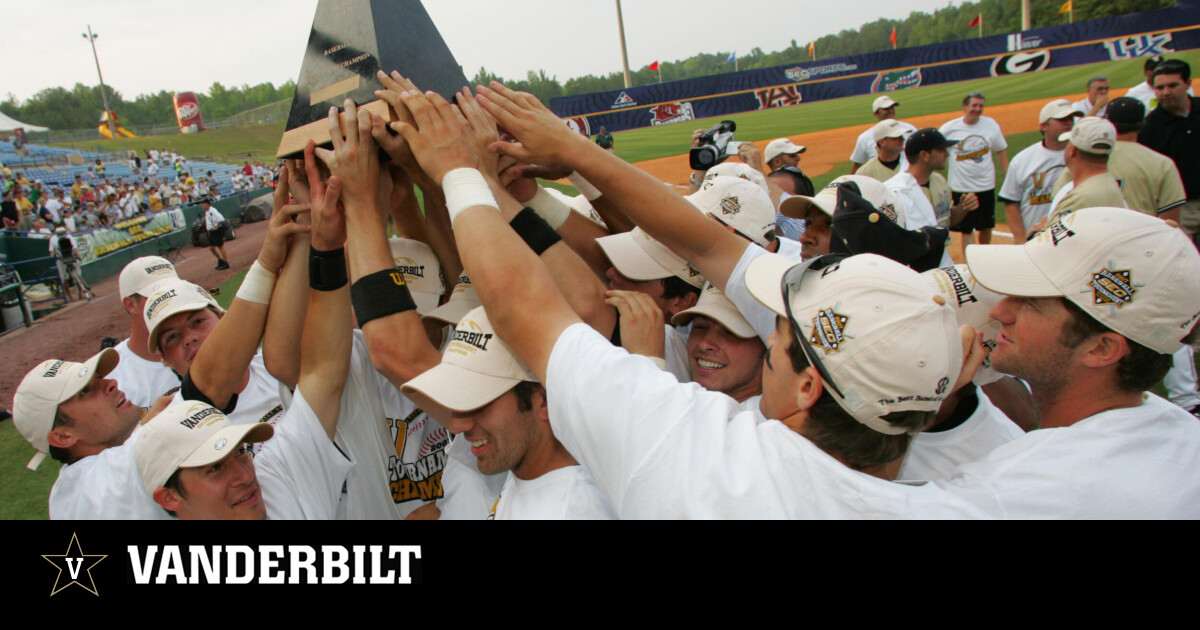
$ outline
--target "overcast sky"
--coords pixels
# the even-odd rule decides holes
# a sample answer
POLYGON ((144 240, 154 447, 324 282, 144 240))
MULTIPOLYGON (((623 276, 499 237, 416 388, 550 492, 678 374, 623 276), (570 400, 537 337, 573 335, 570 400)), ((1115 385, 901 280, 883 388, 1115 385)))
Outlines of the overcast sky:
MULTIPOLYGON (((230 86, 271 82, 277 85, 296 78, 318 0, 202 0, 198 2, 127 0, 33 0, 4 2, 3 62, 0 66, 0 95, 13 94, 24 100, 43 88, 97 83, 96 68, 84 34, 89 24, 100 36, 96 41, 105 81, 129 98, 162 90, 206 92, 215 81, 230 86)), ((735 51, 741 56, 757 45, 767 52, 786 48, 794 38, 802 46, 813 39, 883 17, 902 18, 914 11, 930 12, 961 0, 789 0, 626 0, 622 1, 630 67, 636 69, 657 60, 674 61, 702 52, 735 51)), ((614 0, 424 0, 424 5, 469 78, 482 66, 503 77, 523 77, 527 70, 541 69, 563 81, 575 76, 621 71, 621 58, 614 0)))

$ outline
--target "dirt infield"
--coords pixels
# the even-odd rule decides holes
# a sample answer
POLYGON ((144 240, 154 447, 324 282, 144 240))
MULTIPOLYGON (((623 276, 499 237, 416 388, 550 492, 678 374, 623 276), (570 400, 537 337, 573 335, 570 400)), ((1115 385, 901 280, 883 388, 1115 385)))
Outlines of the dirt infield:
MULTIPOLYGON (((25 374, 43 360, 53 358, 81 361, 98 352, 101 340, 107 335, 122 340, 129 336, 129 320, 118 295, 118 277, 114 276, 92 286, 95 296, 90 302, 74 303, 46 318, 40 319, 31 327, 7 335, 0 339, 0 407, 10 408, 16 388, 25 374)), ((223 271, 214 271, 215 259, 208 250, 186 247, 175 264, 180 277, 210 289, 216 287, 240 270, 248 268, 256 258, 266 233, 267 221, 240 226, 237 231, 238 238, 224 244, 232 269, 223 271)))
MULTIPOLYGON (((808 148, 802 159, 801 168, 810 176, 818 176, 829 172, 836 164, 847 161, 858 136, 876 123, 872 122, 860 125, 790 136, 793 141, 808 148)), ((1042 107, 1053 99, 1064 98, 1073 101, 1083 99, 1087 94, 1082 93, 997 106, 990 106, 985 109, 985 115, 995 119, 1007 135, 1038 130, 1037 118, 1042 107)), ((686 189, 691 171, 686 154, 640 162, 636 165, 665 182, 681 187, 686 189)), ((900 118, 920 128, 929 127, 939 127, 944 123, 962 115, 961 109, 944 113, 900 118)), ((769 141, 754 142, 759 148, 764 149, 769 141)), ((1112 90, 1113 96, 1123 94, 1125 90, 1112 90)))

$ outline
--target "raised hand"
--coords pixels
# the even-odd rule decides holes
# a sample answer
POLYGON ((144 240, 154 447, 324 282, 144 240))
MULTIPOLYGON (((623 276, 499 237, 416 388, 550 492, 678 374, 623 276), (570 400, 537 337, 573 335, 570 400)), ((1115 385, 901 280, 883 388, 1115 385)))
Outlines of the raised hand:
POLYGON ((292 235, 307 232, 310 226, 293 221, 293 217, 308 212, 311 208, 306 204, 288 204, 289 195, 290 169, 285 166, 281 169, 279 181, 274 193, 273 210, 269 224, 268 231, 258 258, 259 263, 270 272, 277 273, 281 270, 286 259, 289 246, 292 235))
POLYGON ((590 140, 573 132, 535 97, 529 93, 516 92, 493 80, 490 87, 477 86, 477 100, 506 132, 517 138, 520 144, 504 143, 492 144, 492 150, 530 164, 570 164, 569 159, 594 144, 590 140))
POLYGON ((369 112, 357 108, 352 100, 346 99, 345 104, 345 133, 341 129, 337 107, 331 108, 328 120, 329 129, 334 149, 315 148, 315 155, 321 159, 329 169, 331 176, 336 176, 342 184, 341 193, 342 202, 348 206, 368 207, 377 201, 380 172, 377 150, 371 134, 372 123, 369 112))

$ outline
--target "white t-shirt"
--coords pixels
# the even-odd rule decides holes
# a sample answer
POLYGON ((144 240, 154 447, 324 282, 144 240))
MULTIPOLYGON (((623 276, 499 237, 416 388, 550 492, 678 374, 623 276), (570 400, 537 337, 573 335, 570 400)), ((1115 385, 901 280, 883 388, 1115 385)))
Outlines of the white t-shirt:
POLYGON ((532 480, 521 480, 510 472, 489 518, 495 520, 613 520, 617 518, 608 502, 596 487, 585 469, 577 464, 550 471, 532 480))
MULTIPOLYGON (((901 198, 905 211, 906 227, 910 230, 916 230, 926 226, 940 226, 939 219, 932 204, 913 175, 907 172, 900 172, 883 184, 901 198)), ((943 267, 950 266, 954 264, 946 248, 939 266, 943 267)))
POLYGON ((993 162, 992 153, 1007 149, 1007 142, 997 122, 990 117, 982 116, 975 125, 967 125, 961 117, 943 124, 939 131, 948 139, 959 142, 949 149, 948 183, 953 192, 980 192, 995 189, 995 167, 993 162))
POLYGON ((982 459, 996 448, 1024 435, 1023 431, 992 403, 983 391, 977 389, 978 404, 974 412, 968 419, 958 426, 943 432, 921 433, 915 436, 898 476, 899 480, 933 480, 950 478, 957 466, 982 459))
POLYGON ((750 294, 745 282, 745 275, 748 268, 753 261, 759 257, 768 254, 766 250, 754 243, 750 243, 730 275, 725 291, 725 295, 734 305, 758 335, 764 344, 768 343, 767 339, 776 328, 776 314, 765 306, 750 294))
POLYGON ((446 450, 447 460, 442 476, 444 496, 436 502, 440 513, 439 520, 486 520, 495 505, 508 475, 507 471, 490 475, 484 475, 478 470, 477 459, 470 451, 470 445, 467 440, 455 438, 446 450))
POLYGON ((212 231, 218 228, 224 219, 223 215, 214 207, 210 205, 205 214, 206 226, 207 230, 212 231))
MULTIPOLYGON (((877 144, 874 138, 873 133, 874 125, 866 130, 857 138, 855 146, 850 157, 851 161, 861 165, 873 158, 877 156, 877 144)), ((900 121, 896 121, 901 125, 906 128, 905 137, 906 142, 909 135, 918 129, 910 123, 900 121)))
POLYGON ((1105 117, 1107 105, 1101 108, 1097 113, 1093 114, 1091 112, 1093 106, 1088 97, 1070 104, 1073 109, 1085 116, 1105 117))
POLYGON ((759 422, 756 413, 744 410, 733 398, 690 384, 681 384, 657 369, 651 361, 617 348, 583 323, 568 327, 557 340, 548 363, 547 382, 550 421, 555 435, 588 472, 620 518, 766 519, 771 518, 984 518, 987 514, 931 485, 914 486, 892 483, 851 470, 778 421, 759 422))
POLYGON ((1027 231, 1049 214, 1054 186, 1065 167, 1065 150, 1055 151, 1048 149, 1042 142, 1038 142, 1021 151, 1011 162, 999 197, 1002 201, 1019 202, 1024 227, 1027 231))
POLYGON ((355 330, 351 371, 354 378, 365 377, 369 385, 362 393, 371 399, 369 410, 361 412, 368 420, 355 423, 360 429, 353 435, 345 433, 347 439, 354 438, 352 446, 359 469, 356 474, 360 479, 372 479, 372 493, 377 493, 369 510, 370 516, 351 516, 351 518, 403 518, 416 509, 443 496, 443 480, 450 437, 448 430, 429 416, 395 388, 389 380, 372 365, 362 330, 355 330))
MULTIPOLYGON (((231 424, 249 424, 265 422, 278 428, 278 424, 285 415, 292 402, 292 396, 290 390, 270 374, 265 366, 261 351, 253 357, 248 369, 250 377, 245 388, 239 392, 235 408, 232 412, 226 415, 231 424)), ((175 393, 171 405, 184 401, 182 391, 175 393)), ((261 450, 262 444, 255 444, 253 449, 256 454, 261 450)))
POLYGON ((1200 451, 1200 424, 1193 415, 1152 394, 1148 394, 1140 406, 1102 412, 1067 427, 1035 430, 1000 447, 981 460, 960 466, 949 479, 936 484, 1001 518, 1024 519, 1200 519, 1200 475, 1196 474, 1197 455, 1200 451))
POLYGON ((301 390, 297 389, 294 401, 283 420, 275 425, 275 435, 263 445, 254 462, 268 518, 274 520, 329 520, 347 518, 347 491, 355 462, 330 439, 315 413, 304 398, 301 390))
POLYGON ((136 443, 140 433, 140 426, 122 445, 110 448, 62 467, 49 496, 49 516, 51 520, 167 520, 172 518, 165 510, 156 504, 145 488, 137 468, 134 453, 136 443))
POLYGON ((665 324, 664 337, 664 356, 667 366, 667 371, 675 376, 679 382, 686 383, 691 381, 689 353, 687 347, 687 336, 683 334, 675 327, 669 324, 665 324))
POLYGON ((114 347, 120 357, 119 364, 106 377, 117 381, 118 387, 128 400, 140 407, 149 408, 157 398, 163 396, 170 390, 180 386, 180 378, 163 363, 147 361, 134 353, 129 347, 129 338, 114 347))

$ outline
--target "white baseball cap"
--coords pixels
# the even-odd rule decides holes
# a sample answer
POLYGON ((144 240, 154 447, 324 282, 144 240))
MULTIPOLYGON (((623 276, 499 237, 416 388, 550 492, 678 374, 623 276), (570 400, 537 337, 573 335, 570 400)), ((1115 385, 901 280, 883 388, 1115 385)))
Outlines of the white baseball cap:
POLYGON ((704 281, 703 276, 685 260, 674 253, 639 227, 635 227, 632 231, 599 238, 596 241, 619 273, 632 280, 643 281, 662 279, 674 276, 697 288, 702 288, 704 281))
POLYGON ((859 175, 843 175, 829 182, 826 187, 812 197, 799 195, 789 197, 781 202, 779 212, 791 218, 803 219, 810 206, 815 206, 832 218, 836 210, 838 186, 844 183, 853 183, 857 185, 860 195, 881 213, 890 218, 902 228, 906 228, 906 213, 902 202, 898 196, 876 179, 859 175))
POLYGON ((1118 140, 1115 126, 1108 120, 1096 117, 1084 117, 1076 121, 1072 130, 1059 135, 1059 141, 1068 141, 1080 150, 1090 154, 1105 155, 1111 154, 1118 140))
POLYGON ((697 315, 709 317, 723 326, 736 336, 745 339, 756 337, 757 333, 737 308, 725 295, 721 290, 711 283, 706 283, 695 306, 674 315, 671 323, 676 326, 688 323, 697 315))
POLYGON ((430 246, 423 242, 406 238, 394 237, 389 239, 389 245, 394 263, 404 276, 405 281, 416 304, 418 313, 423 315, 438 307, 441 297, 446 292, 440 262, 430 246))
POLYGON ((1124 208, 1085 208, 1064 216, 1023 245, 968 245, 965 258, 975 278, 985 287, 1000 294, 1023 297, 1063 297, 1113 331, 1162 354, 1172 354, 1180 349, 1200 316, 1200 254, 1182 230, 1152 216, 1124 208))
MULTIPOLYGON (((983 334, 982 344, 989 350, 995 347, 997 335, 1000 331, 1000 323, 990 316, 990 309, 1005 297, 992 291, 979 284, 965 263, 926 271, 920 274, 929 284, 956 312, 958 324, 970 326, 977 332, 983 334)), ((991 368, 990 359, 985 359, 983 366, 978 371, 972 382, 981 387, 1005 376, 991 368)))
POLYGON ((168 407, 144 425, 134 448, 137 468, 147 492, 152 496, 157 488, 162 487, 178 469, 207 466, 217 462, 234 452, 244 442, 263 442, 273 437, 273 427, 266 423, 232 424, 221 411, 205 403, 196 401, 182 401, 168 407))
POLYGON ((1044 124, 1052 119, 1063 119, 1071 117, 1082 117, 1081 113, 1073 108, 1070 102, 1065 99, 1058 99, 1049 102, 1041 110, 1039 116, 1039 124, 1044 124))
POLYGON ((876 143, 886 138, 903 138, 909 133, 910 129, 895 119, 887 119, 877 123, 872 129, 872 134, 873 138, 876 143))
POLYGON ((179 313, 196 311, 211 307, 223 315, 224 311, 208 291, 198 285, 175 278, 165 280, 155 285, 147 298, 143 312, 146 326, 149 333, 148 348, 151 353, 159 353, 158 340, 158 328, 171 317, 179 313))
POLYGON ((899 105, 899 102, 886 95, 875 98, 872 107, 872 111, 873 113, 881 109, 885 109, 899 105))
POLYGON ((48 434, 52 429, 59 405, 69 400, 77 394, 95 378, 105 376, 115 368, 119 361, 119 354, 110 348, 103 350, 82 363, 59 360, 48 360, 41 363, 26 374, 18 387, 13 400, 13 420, 18 432, 38 451, 26 466, 31 470, 36 470, 49 451, 48 434))
POLYGON ((766 249, 774 236, 775 220, 775 209, 768 194, 751 181, 737 177, 725 176, 717 176, 706 180, 698 191, 685 198, 702 212, 715 218, 723 224, 732 227, 742 235, 766 249))
POLYGON ((775 158, 784 154, 794 154, 803 153, 807 150, 805 146, 797 145, 789 138, 779 138, 769 142, 764 152, 764 162, 769 163, 775 158))
POLYGON ((765 177, 759 170, 741 162, 733 162, 727 161, 712 167, 705 173, 704 181, 708 181, 716 177, 723 176, 739 177, 752 182, 759 186, 763 191, 769 194, 769 187, 765 177))
POLYGON ((482 305, 482 301, 474 289, 470 279, 466 273, 461 273, 448 301, 441 306, 423 315, 421 319, 434 319, 449 325, 455 325, 464 317, 466 313, 482 305))
POLYGON ((167 278, 178 278, 177 271, 171 262, 164 258, 156 256, 148 256, 135 259, 126 265, 119 276, 119 291, 122 298, 137 295, 148 297, 156 284, 167 278))
POLYGON ((800 325, 799 335, 808 342, 807 357, 816 369, 822 370, 825 388, 848 414, 875 431, 893 436, 907 432, 882 418, 897 411, 935 412, 949 393, 962 367, 961 338, 953 310, 914 270, 881 256, 867 253, 840 259, 825 255, 800 264, 774 253, 755 258, 746 271, 745 280, 749 293, 778 315, 789 318, 783 287, 789 287, 791 318, 800 325))
POLYGON ((406 383, 400 390, 405 394, 420 393, 452 411, 467 412, 484 407, 523 381, 538 382, 536 378, 512 351, 496 334, 483 308, 471 309, 457 324, 453 338, 447 345, 440 363, 406 383))

